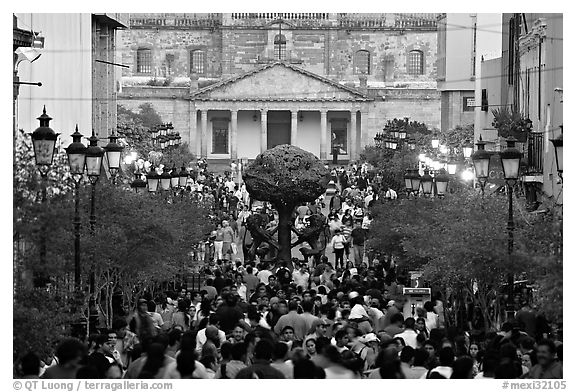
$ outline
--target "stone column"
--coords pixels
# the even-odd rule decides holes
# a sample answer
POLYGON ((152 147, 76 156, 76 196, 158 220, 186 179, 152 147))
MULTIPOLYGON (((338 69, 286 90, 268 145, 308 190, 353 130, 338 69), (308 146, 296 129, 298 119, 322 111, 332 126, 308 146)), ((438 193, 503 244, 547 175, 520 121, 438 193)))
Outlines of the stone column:
POLYGON ((352 110, 350 113, 351 118, 350 121, 350 142, 348 151, 349 153, 350 160, 355 160, 357 156, 357 131, 356 110, 352 110))
POLYGON ((360 111, 360 145, 357 151, 360 152, 368 143, 368 112, 364 111, 360 111))
POLYGON ((292 110, 291 113, 291 145, 296 146, 297 146, 297 142, 298 122, 298 110, 292 110))
POLYGON ((236 110, 231 110, 231 123, 230 146, 230 153, 231 159, 236 160, 237 158, 237 125, 238 111, 236 110))
POLYGON ((189 149, 192 154, 196 157, 200 157, 200 138, 198 137, 197 122, 197 111, 195 106, 193 102, 190 102, 189 107, 189 149))
POLYGON ((261 110, 261 130, 260 137, 261 153, 267 150, 267 111, 268 110, 265 109, 261 110))
POLYGON ((320 159, 322 160, 326 160, 327 158, 327 110, 320 110, 321 118, 321 124, 320 130, 321 134, 320 151, 320 159))
POLYGON ((206 158, 207 158, 208 152, 208 134, 207 136, 208 121, 207 110, 201 110, 201 157, 206 158))

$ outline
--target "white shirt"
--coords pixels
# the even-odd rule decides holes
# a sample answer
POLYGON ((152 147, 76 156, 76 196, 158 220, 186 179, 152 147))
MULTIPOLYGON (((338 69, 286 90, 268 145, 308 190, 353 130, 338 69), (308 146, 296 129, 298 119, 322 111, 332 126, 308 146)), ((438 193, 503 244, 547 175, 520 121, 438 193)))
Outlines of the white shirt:
POLYGON ((364 317, 368 319, 369 319, 368 313, 367 312, 364 307, 361 304, 357 304, 352 307, 349 317, 349 319, 353 320, 356 319, 360 319, 364 317))
MULTIPOLYGON (((442 366, 438 366, 438 367, 432 369, 429 373, 437 372, 449 380, 451 376, 453 371, 454 370, 450 367, 442 366)), ((428 374, 428 372, 427 372, 422 375, 421 379, 426 379, 428 374)))
MULTIPOLYGON (((202 350, 203 345, 205 344, 207 340, 206 335, 206 328, 199 330, 196 337, 196 350, 199 354, 202 350)), ((218 330, 218 334, 219 338, 221 344, 225 342, 226 340, 226 336, 223 330, 218 330)))
POLYGON ((263 270, 257 273, 257 277, 259 278, 261 283, 263 283, 267 285, 269 284, 268 280, 271 275, 273 275, 273 273, 268 270, 263 270))
POLYGON ((410 346, 415 349, 417 349, 417 338, 418 334, 412 329, 408 328, 403 332, 395 335, 394 338, 399 337, 403 339, 406 344, 406 345, 410 346))

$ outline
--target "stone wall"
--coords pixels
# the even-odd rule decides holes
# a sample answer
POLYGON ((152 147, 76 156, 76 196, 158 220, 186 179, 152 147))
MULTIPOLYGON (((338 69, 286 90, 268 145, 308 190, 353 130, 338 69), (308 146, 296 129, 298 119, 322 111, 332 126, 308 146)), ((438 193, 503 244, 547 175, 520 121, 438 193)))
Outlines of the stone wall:
MULTIPOLYGON (((354 74, 354 54, 359 50, 368 50, 370 54, 370 72, 367 83, 423 82, 436 83, 437 32, 432 28, 415 29, 369 28, 352 29, 340 28, 318 28, 310 29, 283 24, 282 33, 286 38, 287 59, 312 72, 341 81, 358 81, 358 76, 354 74), (412 50, 421 50, 424 55, 424 75, 408 75, 407 70, 407 55, 412 50)), ((171 68, 171 77, 190 77, 190 50, 199 49, 206 51, 205 78, 223 78, 245 72, 274 57, 274 36, 279 32, 277 23, 252 27, 220 26, 211 29, 190 27, 160 26, 152 28, 139 26, 123 31, 118 45, 122 53, 122 63, 128 65, 123 71, 124 77, 139 76, 136 72, 136 49, 147 48, 152 50, 152 75, 163 76, 167 70, 166 55, 173 55, 174 59, 171 68)))

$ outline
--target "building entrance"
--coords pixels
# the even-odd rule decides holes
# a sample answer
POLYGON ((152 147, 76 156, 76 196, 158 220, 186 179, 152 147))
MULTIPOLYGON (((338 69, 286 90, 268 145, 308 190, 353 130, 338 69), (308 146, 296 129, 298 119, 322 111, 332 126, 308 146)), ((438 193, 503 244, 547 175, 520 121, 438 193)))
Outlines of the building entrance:
POLYGON ((270 149, 278 145, 285 144, 290 144, 291 140, 291 115, 290 111, 268 111, 267 128, 267 149, 270 149))

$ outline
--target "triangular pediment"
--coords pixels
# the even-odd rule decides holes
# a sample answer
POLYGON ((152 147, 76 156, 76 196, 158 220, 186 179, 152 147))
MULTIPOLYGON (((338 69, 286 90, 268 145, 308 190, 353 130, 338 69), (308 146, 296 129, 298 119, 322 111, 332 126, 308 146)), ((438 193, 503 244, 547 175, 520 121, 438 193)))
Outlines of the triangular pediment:
POLYGON ((369 100, 366 95, 355 89, 341 84, 298 67, 281 62, 276 62, 212 85, 198 91, 190 97, 194 100, 238 100, 294 101, 365 101, 369 100))

